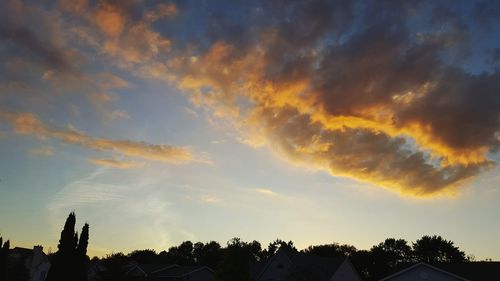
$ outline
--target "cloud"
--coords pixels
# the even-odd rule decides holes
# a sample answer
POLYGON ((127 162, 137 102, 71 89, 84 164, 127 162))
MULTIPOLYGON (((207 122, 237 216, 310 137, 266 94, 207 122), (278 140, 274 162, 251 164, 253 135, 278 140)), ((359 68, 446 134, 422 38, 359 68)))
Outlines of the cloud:
POLYGON ((14 28, 0 27, 0 41, 6 42, 14 45, 13 48, 18 49, 24 49, 33 55, 34 59, 40 61, 38 62, 52 69, 58 70, 62 73, 67 72, 74 72, 74 70, 64 54, 63 50, 52 45, 51 42, 42 42, 34 32, 24 27, 14 28))
POLYGON ((146 9, 137 1, 98 1, 90 6, 87 2, 83 5, 67 5, 64 0, 60 5, 68 11, 80 10, 84 12, 75 14, 84 22, 78 26, 74 28, 72 34, 82 42, 87 42, 90 46, 106 56, 114 65, 142 76, 158 78, 165 75, 166 64, 162 61, 166 61, 166 56, 171 50, 171 40, 150 27, 154 22, 166 17, 174 17, 177 13, 177 6, 172 3, 161 3, 146 9))
POLYGON ((120 77, 112 73, 108 72, 101 72, 97 74, 96 74, 94 79, 96 84, 100 87, 100 88, 109 90, 110 89, 118 89, 129 88, 131 87, 130 83, 126 81, 120 77))
MULTIPOLYGON (((490 0, 474 5, 472 14, 459 14, 442 4, 426 1, 380 1, 358 4, 347 1, 256 1, 235 4, 230 14, 216 8, 199 9, 199 5, 184 3, 178 7, 174 4, 144 5, 139 1, 61 1, 58 25, 42 36, 32 24, 8 22, 0 33, 3 40, 24 50, 46 67, 42 75, 47 82, 56 77, 54 70, 71 67, 67 59, 72 50, 91 53, 81 56, 91 62, 96 58, 137 76, 172 82, 187 92, 193 104, 206 109, 211 118, 222 118, 238 130, 244 143, 255 146, 266 145, 291 162, 368 182, 406 195, 425 196, 457 193, 462 185, 497 163, 489 155, 499 152, 500 100, 497 93, 500 86, 500 70, 483 71, 467 69, 471 65, 476 65, 478 44, 471 26, 490 28, 498 9, 490 0), (192 28, 192 21, 205 22, 205 27, 192 28), (60 40, 54 40, 56 31, 64 31, 60 40)), ((122 155, 165 161, 193 158, 189 149, 91 137, 71 128, 53 128, 24 116, 26 120, 10 119, 18 132, 52 138, 97 150, 113 151, 122 155)), ((126 81, 112 73, 104 72, 93 76, 87 75, 94 86, 88 94, 89 101, 108 120, 129 116, 125 112, 101 107, 118 99, 110 90, 131 87, 126 81)), ((9 5, 7 10, 19 16, 15 5, 9 5)), ((494 62, 497 54, 486 52, 494 62)), ((0 84, 0 89, 13 87, 0 84)), ((492 51, 499 46, 488 46, 492 51)))
POLYGON ((36 136, 43 139, 50 138, 59 140, 65 143, 76 145, 98 151, 108 151, 127 156, 136 157, 144 159, 178 164, 187 163, 195 161, 202 162, 207 162, 206 155, 200 158, 195 157, 190 149, 168 145, 159 145, 127 140, 115 140, 90 136, 69 126, 65 128, 57 128, 45 124, 35 115, 31 113, 10 113, 0 112, 0 118, 10 123, 15 133, 36 136))
POLYGON ((262 194, 270 196, 278 196, 276 195, 278 194, 273 191, 269 189, 265 188, 259 188, 254 190, 257 191, 255 192, 262 194))
POLYGON ((193 239, 193 235, 185 228, 182 217, 171 200, 172 196, 165 193, 164 184, 165 177, 143 177, 143 172, 124 171, 99 167, 92 173, 69 183, 64 186, 47 201, 48 219, 52 235, 57 236, 60 232, 61 223, 66 218, 68 213, 72 211, 76 212, 79 224, 83 224, 82 218, 89 223, 96 233, 99 229, 104 230, 108 229, 111 233, 127 231, 131 227, 135 229, 131 236, 123 239, 114 235, 95 235, 89 248, 90 253, 98 248, 117 249, 125 252, 140 248, 151 247, 158 249, 163 249, 167 248, 177 241, 183 241, 193 239), (152 240, 157 241, 151 245, 152 240))
POLYGON ((432 7, 430 14, 420 4, 376 2, 357 8, 348 4, 322 1, 312 1, 305 4, 288 3, 286 16, 272 9, 262 12, 272 14, 276 24, 253 24, 251 32, 241 32, 233 37, 213 36, 210 47, 199 53, 193 61, 192 54, 179 61, 184 74, 179 81, 179 86, 192 94, 191 99, 195 104, 208 108, 213 115, 230 120, 240 131, 248 144, 270 146, 291 161, 329 171, 333 175, 345 176, 372 183, 406 195, 419 196, 433 196, 439 194, 456 194, 463 184, 496 163, 487 156, 499 147, 498 133, 500 126, 500 101, 496 89, 500 88, 500 72, 473 74, 456 65, 447 64, 444 54, 465 56, 470 45, 467 26, 461 18, 453 13, 431 19, 443 10, 439 7, 432 7), (417 15, 429 17, 429 25, 417 30, 408 23, 417 15), (357 9, 357 18, 352 20, 353 10, 357 9), (348 27, 355 19, 356 29, 348 27))
POLYGON ((222 200, 219 198, 215 196, 211 195, 204 195, 206 196, 202 196, 201 199, 204 202, 210 204, 217 204, 221 203, 222 200))
POLYGON ((54 155, 54 150, 52 147, 48 146, 43 146, 41 147, 35 148, 30 151, 33 155, 42 156, 44 156, 49 157, 54 155))
POLYGON ((140 162, 130 161, 121 161, 113 159, 102 159, 90 158, 89 161, 95 165, 106 166, 113 167, 111 168, 123 169, 140 168, 144 166, 144 163, 140 162))

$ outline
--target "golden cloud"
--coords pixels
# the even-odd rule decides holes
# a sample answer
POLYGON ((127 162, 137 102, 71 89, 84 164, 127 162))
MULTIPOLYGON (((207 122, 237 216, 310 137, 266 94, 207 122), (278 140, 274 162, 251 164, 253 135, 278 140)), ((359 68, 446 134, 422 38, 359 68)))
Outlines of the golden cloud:
MULTIPOLYGON (((420 197, 441 194, 456 194, 460 186, 494 163, 486 155, 490 147, 487 136, 483 142, 459 147, 444 137, 445 131, 456 130, 451 122, 444 132, 433 129, 432 120, 425 120, 415 115, 405 121, 404 115, 431 96, 437 95, 444 82, 430 78, 421 80, 415 72, 410 74, 416 76, 415 86, 393 92, 388 85, 376 85, 392 78, 382 76, 391 74, 374 68, 392 68, 384 61, 390 58, 381 57, 379 62, 371 62, 374 66, 360 65, 359 68, 374 67, 373 73, 366 74, 376 76, 367 82, 357 79, 347 82, 339 82, 344 87, 336 91, 334 84, 331 89, 322 88, 320 79, 335 79, 334 71, 331 78, 320 78, 320 69, 315 69, 314 65, 321 65, 323 57, 318 55, 300 56, 286 62, 280 62, 278 58, 270 57, 263 42, 270 48, 279 43, 262 39, 257 47, 247 47, 245 52, 227 42, 218 41, 205 53, 194 60, 185 59, 186 75, 179 82, 180 87, 193 93, 191 98, 196 104, 211 109, 214 115, 232 120, 246 137, 245 143, 271 146, 292 161, 324 169, 337 176, 345 176, 368 182, 406 194, 420 197), (378 91, 381 97, 369 102, 369 94, 378 91), (276 75, 269 72, 278 68, 276 75), (335 94, 345 98, 337 100, 335 94)), ((399 79, 411 79, 398 72, 399 79)), ((469 80, 475 77, 463 77, 469 80)))
POLYGON ((68 144, 76 145, 98 151, 111 151, 122 155, 157 161, 166 162, 176 164, 188 163, 193 161, 202 162, 206 162, 206 156, 199 159, 194 156, 190 149, 168 145, 159 145, 127 140, 115 140, 90 136, 71 127, 64 128, 64 129, 52 127, 45 124, 35 115, 31 113, 12 113, 0 112, 0 118, 11 124, 15 133, 19 134, 30 135, 45 139, 56 139, 68 144))
POLYGON ((95 165, 106 166, 119 169, 123 169, 140 168, 144 166, 144 162, 128 161, 123 161, 112 159, 104 159, 90 158, 89 161, 95 165))
POLYGON ((257 191, 255 192, 269 196, 278 196, 276 195, 278 194, 273 191, 269 189, 265 188, 258 188, 254 190, 257 191))
POLYGON ((126 18, 121 12, 121 11, 114 6, 106 3, 100 5, 95 13, 95 22, 102 32, 111 37, 118 37, 124 29, 126 22, 126 18))

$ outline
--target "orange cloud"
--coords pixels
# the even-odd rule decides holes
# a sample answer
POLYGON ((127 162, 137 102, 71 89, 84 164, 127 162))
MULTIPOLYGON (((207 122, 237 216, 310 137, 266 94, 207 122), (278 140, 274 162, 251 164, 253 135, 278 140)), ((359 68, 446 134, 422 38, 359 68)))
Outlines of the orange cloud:
POLYGON ((45 124, 35 115, 30 113, 9 113, 1 112, 0 118, 10 123, 15 133, 27 135, 33 135, 45 139, 51 138, 59 140, 65 143, 77 145, 98 151, 108 151, 127 156, 136 157, 144 159, 178 164, 187 163, 195 161, 200 162, 207 162, 206 157, 196 158, 191 151, 187 148, 168 145, 159 145, 127 140, 115 140, 90 136, 71 127, 64 128, 64 129, 52 127, 45 124))
MULTIPOLYGON (((348 91, 361 91, 359 99, 352 99, 352 106, 345 101, 340 101, 339 113, 332 111, 326 98, 327 90, 319 89, 314 66, 321 58, 316 55, 302 56, 283 64, 264 51, 277 42, 267 42, 263 39, 257 48, 249 47, 244 52, 227 42, 215 42, 206 53, 193 59, 185 59, 183 67, 188 70, 178 83, 180 87, 191 92, 194 104, 209 108, 215 116, 230 119, 246 138, 245 142, 254 145, 269 145, 292 161, 324 169, 337 176, 345 176, 372 183, 405 194, 422 197, 440 194, 456 194, 460 186, 494 163, 485 156, 489 149, 488 143, 459 147, 447 141, 423 120, 416 118, 408 122, 395 122, 405 107, 413 106, 434 93, 441 85, 440 81, 423 80, 421 84, 398 96, 393 94, 387 99, 380 98, 366 105, 366 94, 353 83, 364 84, 357 79, 345 86, 348 91), (279 69, 284 67, 274 77, 268 69, 279 69), (411 141, 415 142, 414 146, 409 145, 411 141)), ((374 84, 366 91, 375 91, 374 84)), ((383 80, 382 74, 373 73, 383 80)))
POLYGON ((176 5, 172 3, 166 4, 168 3, 162 3, 157 5, 157 6, 150 10, 145 12, 143 17, 145 21, 150 22, 152 22, 160 19, 164 17, 170 17, 176 15, 178 11, 176 5))
POLYGON ((140 168, 144 166, 144 163, 140 162, 130 161, 121 161, 113 159, 100 159, 93 158, 89 159, 89 161, 94 164, 102 166, 108 166, 113 168, 122 169, 140 168))
POLYGON ((95 22, 102 32, 111 37, 118 37, 124 29, 126 22, 126 18, 117 7, 105 3, 100 5, 97 10, 95 14, 95 22))

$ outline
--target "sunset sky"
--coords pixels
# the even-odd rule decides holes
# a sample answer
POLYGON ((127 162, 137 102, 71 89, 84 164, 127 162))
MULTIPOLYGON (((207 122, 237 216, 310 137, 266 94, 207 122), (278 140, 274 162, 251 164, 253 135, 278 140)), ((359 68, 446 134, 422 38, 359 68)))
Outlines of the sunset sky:
POLYGON ((233 1, 80 0, 40 1, 3 0, 0 12, 0 235, 16 246, 31 247, 38 243, 55 252, 63 223, 69 212, 75 210, 78 229, 87 221, 90 225, 89 255, 103 255, 113 252, 150 248, 160 251, 186 240, 224 242, 233 237, 259 241, 264 245, 275 239, 292 240, 299 249, 314 244, 340 242, 365 250, 391 236, 413 241, 427 234, 441 235, 478 259, 500 259, 500 81, 500 4, 496 1, 289 1, 285 0, 233 1))

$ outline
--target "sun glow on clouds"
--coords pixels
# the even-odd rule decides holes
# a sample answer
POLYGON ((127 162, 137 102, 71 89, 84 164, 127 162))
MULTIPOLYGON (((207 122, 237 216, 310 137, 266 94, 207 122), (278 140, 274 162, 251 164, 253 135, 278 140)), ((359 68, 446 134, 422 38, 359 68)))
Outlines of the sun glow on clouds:
MULTIPOLYGON (((76 145, 98 151, 108 151, 127 156, 136 157, 144 159, 178 164, 193 162, 201 162, 208 163, 207 154, 200 157, 195 156, 190 149, 186 148, 167 145, 159 145, 127 140, 114 140, 90 136, 71 127, 63 128, 57 128, 46 125, 35 115, 30 113, 12 113, 0 112, 0 118, 11 124, 15 133, 25 135, 32 135, 42 139, 56 139, 68 144, 76 145)), ((136 164, 115 161, 113 160, 93 160, 92 162, 100 165, 107 164, 115 167, 130 168, 136 164)))
MULTIPOLYGON (((498 93, 500 75, 496 69, 488 73, 474 74, 457 65, 446 64, 443 54, 463 51, 470 45, 467 27, 455 24, 461 20, 452 16, 429 20, 429 24, 418 28, 412 25, 417 11, 428 13, 423 4, 394 3, 385 5, 374 1, 365 7, 326 1, 265 5, 259 2, 251 5, 258 13, 247 15, 235 23, 223 17, 209 17, 203 40, 182 35, 190 32, 164 32, 161 26, 184 20, 189 12, 171 3, 144 5, 139 1, 64 1, 54 6, 60 13, 44 13, 35 5, 12 0, 6 7, 12 15, 35 14, 44 19, 46 36, 38 36, 27 18, 24 23, 6 16, 6 26, 17 26, 4 30, 0 36, 13 45, 27 50, 37 61, 35 69, 49 82, 67 72, 97 85, 94 91, 85 93, 91 105, 110 121, 131 117, 125 111, 108 109, 120 99, 110 89, 130 89, 131 83, 110 72, 87 73, 90 54, 135 77, 169 82, 185 91, 191 102, 214 118, 226 121, 237 130, 243 143, 255 146, 267 146, 288 161, 328 172, 336 176, 344 176, 371 183, 404 195, 423 197, 457 194, 463 185, 497 163, 487 156, 499 147, 498 133, 500 116, 498 93), (52 40, 55 30, 61 31, 60 40, 52 40), (436 32, 436 27, 449 27, 436 32), (408 142, 416 144, 408 149, 408 142)), ((35 115, 28 113, 2 114, 11 123, 17 133, 55 139, 99 151, 109 151, 125 156, 172 163, 210 162, 206 156, 194 156, 189 148, 92 137, 71 128, 55 128, 42 123, 35 115)), ((132 168, 135 163, 110 159, 92 159, 92 163, 120 168, 132 168)), ((197 117, 199 113, 186 109, 187 114, 197 117)))
POLYGON ((269 189, 265 188, 259 188, 255 190, 256 192, 266 195, 273 196, 277 196, 277 194, 273 191, 269 189))
POLYGON ((92 158, 88 160, 94 164, 103 166, 107 166, 120 169, 124 169, 139 168, 144 167, 145 163, 132 161, 123 161, 112 159, 98 159, 92 158))

